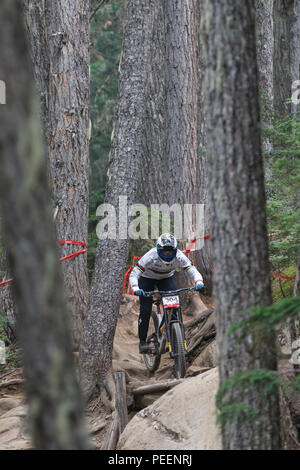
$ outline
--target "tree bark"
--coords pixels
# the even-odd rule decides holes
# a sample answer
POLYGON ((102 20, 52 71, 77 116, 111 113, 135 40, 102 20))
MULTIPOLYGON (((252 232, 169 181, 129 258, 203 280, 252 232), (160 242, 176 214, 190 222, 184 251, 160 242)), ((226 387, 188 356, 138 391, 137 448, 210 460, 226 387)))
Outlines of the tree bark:
POLYGON ((299 79, 300 75, 299 71, 300 65, 300 0, 274 0, 274 102, 275 110, 282 116, 291 113, 293 109, 292 103, 286 103, 286 101, 291 99, 292 93, 292 82, 299 79))
MULTIPOLYGON (((262 110, 264 110, 264 125, 270 128, 271 126, 271 113, 273 109, 274 96, 273 87, 273 66, 274 44, 273 11, 273 0, 256 0, 255 6, 256 16, 256 44, 258 71, 259 82, 260 104, 262 110)), ((265 177, 267 181, 271 181, 271 165, 270 154, 272 150, 272 143, 268 137, 262 137, 262 147, 265 164, 265 177)))
MULTIPOLYGON (((136 201, 144 150, 144 141, 146 86, 149 70, 150 43, 153 18, 153 6, 151 0, 128 0, 124 22, 124 37, 120 73, 119 94, 108 173, 108 179, 105 202, 110 204, 116 209, 116 219, 119 220, 119 196, 127 196, 129 205, 136 201)), ((91 396, 95 388, 96 384, 103 385, 111 367, 113 342, 119 309, 124 272, 128 254, 129 241, 127 232, 128 224, 125 225, 122 235, 117 231, 115 239, 107 239, 99 240, 89 302, 80 350, 81 376, 82 383, 87 399, 91 396)))
MULTIPOLYGON (((196 0, 173 0, 164 3, 165 13, 166 47, 166 155, 167 170, 166 191, 166 201, 168 205, 179 204, 183 215, 185 204, 196 204, 197 200, 196 183, 197 178, 198 128, 198 46, 197 27, 198 13, 196 0)), ((192 217, 187 226, 184 227, 184 232, 181 238, 191 242, 196 230, 196 211, 193 210, 192 217)), ((176 274, 177 287, 191 285, 190 279, 184 271, 176 274)), ((194 264, 197 259, 194 252, 188 255, 194 264)))
POLYGON ((40 125, 38 100, 35 93, 23 23, 21 2, 17 0, 2 0, 0 7, 0 14, 3 21, 0 32, 1 47, 0 58, 2 69, 7 87, 7 105, 2 108, 0 118, 0 198, 4 224, 4 231, 14 283, 13 283, 18 311, 22 312, 18 319, 18 331, 21 343, 24 370, 34 444, 37 449, 86 449, 87 443, 83 422, 83 409, 76 377, 72 351, 68 316, 56 251, 54 232, 51 220, 45 161, 44 147, 40 125))
POLYGON ((273 104, 273 54, 274 50, 273 45, 273 0, 256 0, 255 6, 256 16, 256 45, 259 82, 259 92, 264 95, 267 105, 272 106, 273 104))
MULTIPOLYGON (((42 103, 42 116, 48 151, 48 168, 57 240, 73 240, 87 243, 88 233, 88 198, 89 144, 88 140, 89 106, 89 2, 85 0, 47 0, 43 2, 36 0, 24 0, 25 15, 36 79, 42 103)), ((73 319, 74 346, 78 348, 88 299, 87 255, 83 254, 63 264, 65 288, 73 319)), ((61 248, 62 257, 71 251, 67 245, 61 248)))
POLYGON ((155 0, 153 3, 153 20, 151 40, 150 42, 149 71, 146 88, 146 108, 145 121, 143 163, 141 170, 141 183, 140 188, 139 201, 147 206, 151 204, 161 204, 167 202, 166 193, 166 180, 168 173, 168 166, 166 158, 166 141, 167 137, 166 124, 166 67, 165 63, 166 49, 166 32, 164 4, 160 1, 155 0))
MULTIPOLYGON (((202 24, 202 34, 207 67, 204 86, 206 97, 207 129, 207 149, 211 175, 210 191, 213 226, 214 274, 214 288, 216 300, 217 326, 220 360, 220 384, 237 373, 258 368, 276 370, 275 341, 272 333, 263 333, 262 327, 249 327, 246 337, 242 339, 240 330, 228 336, 227 329, 242 318, 240 312, 255 305, 270 305, 271 299, 264 187, 259 120, 259 103, 255 40, 255 18, 254 3, 250 1, 224 0, 206 0, 202 24)), ((236 387, 229 390, 226 398, 253 408, 257 414, 253 422, 240 415, 233 421, 229 420, 222 426, 223 449, 278 449, 280 445, 278 393, 263 391, 264 382, 248 386, 245 391, 236 387)))
MULTIPOLYGON (((211 209, 209 205, 210 200, 209 195, 210 179, 206 148, 207 143, 206 138, 206 118, 204 110, 204 88, 203 84, 204 78, 204 72, 206 68, 205 59, 205 55, 203 49, 202 38, 200 32, 200 24, 202 16, 204 13, 204 2, 201 0, 198 3, 198 153, 197 176, 197 202, 204 205, 204 235, 211 235, 211 209)), ((210 239, 204 239, 204 244, 202 249, 196 252, 196 263, 197 267, 203 276, 207 295, 212 295, 212 243, 210 239)))
MULTIPOLYGON (((204 197, 198 197, 195 190, 198 176, 198 161, 197 152, 198 110, 199 106, 198 99, 198 37, 197 32, 198 10, 197 3, 193 0, 186 2, 175 0, 167 2, 154 2, 154 17, 150 57, 151 66, 147 86, 145 141, 145 150, 142 171, 140 201, 147 205, 154 204, 179 204, 183 210, 183 204, 205 203, 204 197)), ((192 261, 198 265, 202 255, 206 260, 207 247, 191 255, 192 261)), ((188 276, 183 273, 177 276, 178 284, 185 285, 190 283, 188 276)), ((191 234, 182 234, 190 240, 193 236, 194 227, 192 220, 189 226, 191 234)), ((201 167, 201 183, 206 184, 205 174, 201 167)))
POLYGON ((120 434, 122 433, 126 426, 128 422, 128 412, 127 403, 126 380, 126 376, 124 371, 119 371, 114 374, 116 389, 116 408, 118 412, 120 425, 120 434))
POLYGON ((167 115, 166 123, 167 135, 168 185, 168 199, 167 203, 171 205, 177 203, 181 205, 195 203, 196 185, 197 145, 198 82, 197 69, 198 65, 197 48, 197 12, 195 0, 174 0, 164 3, 165 9, 166 33, 166 93, 167 115))

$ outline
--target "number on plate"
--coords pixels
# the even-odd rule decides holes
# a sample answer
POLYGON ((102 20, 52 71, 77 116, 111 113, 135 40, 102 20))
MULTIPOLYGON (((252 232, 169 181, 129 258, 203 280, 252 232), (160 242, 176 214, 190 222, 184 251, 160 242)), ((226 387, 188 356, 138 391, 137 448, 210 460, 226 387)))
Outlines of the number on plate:
POLYGON ((179 296, 166 296, 168 297, 163 297, 163 304, 165 308, 178 307, 179 307, 179 296))

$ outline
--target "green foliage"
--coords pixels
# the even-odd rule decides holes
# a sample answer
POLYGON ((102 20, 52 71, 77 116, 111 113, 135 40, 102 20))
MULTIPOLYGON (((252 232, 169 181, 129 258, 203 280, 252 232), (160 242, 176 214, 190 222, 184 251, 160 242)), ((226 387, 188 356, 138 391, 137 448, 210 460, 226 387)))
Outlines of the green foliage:
POLYGON ((6 339, 4 330, 3 325, 8 322, 8 320, 5 316, 1 315, 0 316, 0 340, 5 341, 6 339))
POLYGON ((9 369, 20 367, 21 367, 22 363, 21 362, 21 351, 19 348, 13 347, 11 349, 7 351, 6 356, 6 368, 9 369))
MULTIPOLYGON (((273 278, 272 283, 272 295, 273 301, 274 303, 281 300, 284 298, 292 297, 293 295, 294 284, 293 280, 273 278)), ((283 276, 294 277, 296 274, 296 266, 291 266, 289 267, 281 270, 281 274, 285 275, 283 276)))
POLYGON ((291 386, 294 390, 295 390, 300 392, 300 375, 299 375, 292 381, 291 386))
POLYGON ((234 375, 220 386, 216 398, 216 404, 219 411, 217 419, 218 423, 222 426, 226 426, 226 423, 235 421, 239 419, 243 421, 253 421, 257 416, 256 410, 245 403, 237 402, 234 396, 236 393, 240 396, 243 392, 247 392, 251 387, 259 388, 261 397, 268 393, 277 391, 280 384, 278 373, 276 371, 272 371, 261 369, 254 369, 249 371, 239 373, 234 375))
POLYGON ((275 235, 270 240, 269 248, 272 270, 276 271, 281 273, 284 269, 295 266, 300 244, 300 136, 300 114, 295 114, 282 117, 276 115, 274 111, 265 107, 264 112, 264 122, 269 123, 263 127, 263 134, 270 140, 272 150, 264 155, 272 177, 267 178, 266 188, 267 194, 267 212, 269 232, 275 235))
POLYGON ((259 324, 267 330, 274 329, 279 324, 290 318, 298 318, 300 311, 300 297, 294 297, 285 299, 266 307, 258 306, 243 310, 240 314, 246 314, 250 313, 252 314, 239 322, 232 325, 227 332, 229 335, 241 328, 245 335, 252 324, 259 324))
MULTIPOLYGON (((238 419, 250 421, 256 417, 256 410, 242 402, 237 401, 235 396, 241 396, 241 392, 245 391, 251 387, 258 387, 262 397, 267 393, 271 392, 275 393, 280 385, 279 375, 278 371, 274 371, 261 369, 254 369, 248 371, 239 373, 234 375, 223 383, 219 389, 216 399, 216 404, 219 411, 218 418, 219 423, 223 430, 227 423, 232 422, 238 419)), ((251 331, 255 325, 261 325, 262 331, 269 331, 290 318, 298 318, 300 310, 300 297, 292 297, 273 304, 272 306, 262 307, 258 306, 247 309, 239 313, 245 315, 245 318, 239 322, 232 325, 227 332, 228 335, 232 334, 241 328, 242 333, 242 337, 251 331)), ((291 386, 297 390, 300 390, 300 377, 298 376, 291 382, 291 386)))
MULTIPOLYGON (((21 365, 21 350, 14 345, 12 345, 7 348, 6 349, 6 364, 2 366, 6 369, 9 369, 22 366, 21 365)), ((4 329, 4 324, 9 322, 9 321, 5 316, 1 315, 0 316, 0 341, 3 341, 6 345, 7 341, 6 335, 4 329)))

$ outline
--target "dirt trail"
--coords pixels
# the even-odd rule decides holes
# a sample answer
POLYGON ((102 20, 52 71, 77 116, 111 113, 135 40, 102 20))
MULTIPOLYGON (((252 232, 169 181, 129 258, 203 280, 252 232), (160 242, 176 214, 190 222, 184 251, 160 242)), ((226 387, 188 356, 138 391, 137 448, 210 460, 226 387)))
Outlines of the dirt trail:
MULTIPOLYGON (((128 387, 128 398, 129 420, 133 417, 137 411, 153 401, 157 397, 151 396, 145 399, 141 398, 139 402, 134 402, 130 392, 132 388, 142 385, 174 379, 174 363, 168 354, 163 355, 159 369, 155 374, 149 373, 145 366, 142 355, 138 353, 138 324, 139 306, 137 298, 126 294, 122 300, 114 344, 113 359, 113 372, 122 370, 126 372, 126 380, 128 387)), ((16 369, 7 375, 0 377, 0 450, 19 450, 32 448, 26 420, 27 409, 22 381, 22 369, 16 369)), ((100 449, 112 419, 112 405, 103 393, 90 404, 87 411, 87 422, 92 444, 96 449, 100 449)), ((187 377, 196 375, 215 365, 209 354, 207 358, 199 360, 199 354, 195 354, 188 360, 187 377)), ((200 315, 210 306, 209 299, 205 299, 206 305, 196 298, 196 303, 191 305, 187 312, 189 316, 184 315, 184 322, 191 321, 195 315, 200 315)), ((188 330, 188 340, 198 335, 205 321, 188 330)), ((213 324, 208 327, 209 331, 213 330, 213 324)), ((213 340, 208 334, 209 342, 213 340)))

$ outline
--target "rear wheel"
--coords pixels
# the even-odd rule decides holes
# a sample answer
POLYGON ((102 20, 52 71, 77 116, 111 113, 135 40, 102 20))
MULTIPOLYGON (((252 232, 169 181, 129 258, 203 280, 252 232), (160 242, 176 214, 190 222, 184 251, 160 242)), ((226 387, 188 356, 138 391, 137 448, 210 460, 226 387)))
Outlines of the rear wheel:
POLYGON ((160 364, 161 356, 159 353, 159 346, 157 337, 156 333, 158 328, 158 322, 157 315, 153 312, 151 312, 151 317, 150 317, 148 333, 147 342, 151 348, 156 350, 156 354, 143 354, 145 364, 147 368, 150 372, 155 372, 158 368, 160 364))
POLYGON ((174 355, 175 366, 175 370, 176 378, 180 379, 184 377, 186 373, 186 369, 185 350, 184 341, 180 324, 178 323, 172 323, 171 332, 171 343, 172 351, 174 355))

